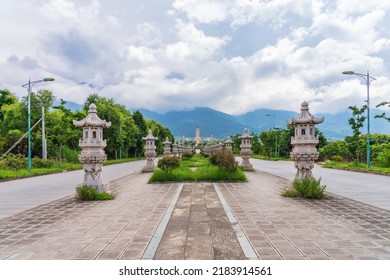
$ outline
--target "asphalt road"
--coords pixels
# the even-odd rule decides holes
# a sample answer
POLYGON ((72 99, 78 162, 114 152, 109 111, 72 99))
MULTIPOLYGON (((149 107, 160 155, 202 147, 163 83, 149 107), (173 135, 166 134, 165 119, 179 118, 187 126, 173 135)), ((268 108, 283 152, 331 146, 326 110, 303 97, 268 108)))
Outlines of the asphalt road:
MULTIPOLYGON (((48 175, 39 176, 3 182, 0 183, 0 218, 6 217, 61 198, 70 195, 75 194, 75 189, 78 184, 82 183, 83 177, 83 170, 78 170, 76 171, 72 171, 48 175)), ((105 166, 103 168, 102 178, 105 183, 106 182, 134 173, 142 169, 146 162, 145 160, 131 162, 105 166)))
MULTIPOLYGON (((323 168, 317 165, 312 171, 314 176, 317 178, 321 178, 321 184, 326 185, 326 190, 328 192, 346 197, 384 209, 390 210, 390 176, 372 174, 323 168)), ((260 170, 288 179, 293 180, 295 176, 295 168, 293 162, 279 161, 268 161, 256 159, 250 159, 251 162, 254 168, 260 170)))

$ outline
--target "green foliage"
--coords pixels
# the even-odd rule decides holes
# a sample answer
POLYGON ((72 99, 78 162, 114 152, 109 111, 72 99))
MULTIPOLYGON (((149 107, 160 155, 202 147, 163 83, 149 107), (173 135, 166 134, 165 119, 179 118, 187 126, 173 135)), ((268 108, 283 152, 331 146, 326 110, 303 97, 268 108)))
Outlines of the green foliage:
POLYGON ((188 160, 192 158, 193 156, 193 154, 189 152, 185 152, 187 153, 183 153, 182 156, 182 160, 188 160))
POLYGON ((0 160, 0 169, 13 170, 20 170, 26 168, 27 164, 27 159, 25 159, 22 155, 18 154, 17 155, 13 154, 9 153, 11 154, 8 154, 0 160))
POLYGON ((326 145, 319 149, 320 156, 321 160, 324 160, 331 159, 336 156, 340 156, 344 159, 349 159, 353 158, 349 150, 346 142, 342 140, 338 140, 336 141, 330 142, 326 145))
POLYGON ((390 167, 390 148, 379 153, 377 158, 376 159, 376 163, 381 167, 390 167))
POLYGON ((321 178, 317 180, 314 178, 310 179, 306 177, 300 180, 294 180, 292 184, 297 192, 298 192, 301 197, 312 199, 316 199, 329 198, 329 196, 324 193, 326 186, 321 186, 321 178))
POLYGON ((91 187, 86 185, 83 185, 76 188, 76 199, 81 200, 87 201, 100 200, 111 200, 115 199, 115 196, 109 193, 105 192, 99 192, 95 189, 91 187))
POLYGON ((341 162, 343 159, 343 157, 338 155, 336 155, 332 157, 332 161, 339 162, 341 162))
POLYGON ((357 106, 349 106, 349 108, 352 112, 352 116, 348 121, 349 125, 350 125, 353 132, 353 136, 351 137, 349 142, 351 151, 356 157, 356 163, 359 163, 359 137, 361 133, 360 130, 363 126, 366 119, 366 117, 362 114, 366 111, 367 107, 365 104, 362 108, 358 108, 357 106))
POLYGON ((179 167, 180 161, 181 160, 177 157, 173 157, 165 156, 158 161, 158 163, 157 167, 159 168, 166 173, 169 173, 174 169, 178 167, 179 167))
MULTIPOLYGON (((390 121, 390 117, 386 116, 386 114, 384 111, 383 113, 375 116, 375 118, 381 118, 387 120, 389 123, 390 121)), ((386 106, 390 108, 390 102, 386 101, 384 102, 382 102, 376 106, 377 108, 382 106, 386 106)))
POLYGON ((44 160, 40 158, 36 157, 35 156, 32 160, 32 168, 51 168, 55 166, 57 164, 55 160, 49 160, 51 159, 44 160))
POLYGON ((155 170, 150 179, 150 182, 171 181, 245 181, 246 179, 244 172, 239 167, 235 172, 231 173, 216 166, 211 165, 209 161, 200 154, 196 154, 189 160, 181 161, 179 167, 175 169, 168 173, 163 171, 160 169, 155 170))
POLYGON ((299 196, 299 194, 296 189, 292 188, 288 188, 286 189, 282 192, 282 196, 287 197, 295 197, 299 196))
POLYGON ((233 153, 228 150, 224 149, 215 153, 215 158, 214 160, 214 155, 210 158, 210 162, 211 162, 211 158, 213 158, 213 163, 215 160, 215 165, 216 165, 221 169, 230 173, 234 173, 237 169, 238 164, 235 160, 233 153))

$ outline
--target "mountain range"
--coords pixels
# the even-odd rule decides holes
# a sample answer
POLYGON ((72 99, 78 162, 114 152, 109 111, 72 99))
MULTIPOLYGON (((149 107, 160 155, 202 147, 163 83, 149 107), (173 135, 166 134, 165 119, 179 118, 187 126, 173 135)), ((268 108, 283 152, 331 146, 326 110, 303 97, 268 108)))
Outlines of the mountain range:
MULTIPOLYGON (((200 127, 201 138, 213 137, 222 139, 237 134, 242 134, 245 127, 248 128, 249 132, 253 132, 257 134, 265 130, 269 130, 273 128, 287 128, 287 121, 298 115, 299 112, 280 110, 260 109, 239 115, 231 115, 208 108, 201 107, 186 111, 172 111, 164 114, 160 114, 144 109, 140 109, 140 111, 146 119, 154 120, 169 128, 175 137, 195 137, 196 127, 200 127)), ((316 117, 325 117, 325 122, 317 126, 328 140, 342 139, 348 135, 352 135, 352 131, 348 123, 348 119, 352 116, 350 110, 335 114, 315 114, 316 117)), ((384 112, 376 109, 371 109, 370 129, 371 133, 390 133, 390 125, 386 120, 380 119, 374 119, 374 116, 384 112)), ((368 130, 364 127, 360 130, 364 134, 368 130)))
MULTIPOLYGON (((196 127, 200 128, 201 137, 204 138, 212 137, 222 139, 226 138, 232 135, 243 133, 244 128, 248 128, 250 132, 259 133, 276 127, 281 128, 287 128, 286 121, 298 115, 299 112, 280 110, 260 109, 239 115, 231 115, 212 109, 203 107, 199 107, 191 110, 172 111, 164 114, 161 114, 144 109, 139 109, 145 118, 150 120, 154 120, 169 128, 176 139, 183 137, 195 138, 196 127)), ((317 126, 329 140, 342 139, 348 135, 352 135, 352 131, 347 121, 351 116, 351 112, 347 110, 336 114, 327 114, 315 113, 316 117, 325 117, 325 122, 317 126)), ((370 129, 371 133, 390 133, 390 124, 386 120, 380 119, 375 119, 374 116, 384 112, 376 109, 371 109, 371 125, 370 129)), ((72 111, 82 110, 82 105, 72 102, 67 102, 65 106, 72 111)), ((360 132, 366 133, 367 129, 363 127, 360 132)), ((54 105, 60 105, 57 100, 54 105)), ((132 113, 135 110, 131 109, 132 113)))

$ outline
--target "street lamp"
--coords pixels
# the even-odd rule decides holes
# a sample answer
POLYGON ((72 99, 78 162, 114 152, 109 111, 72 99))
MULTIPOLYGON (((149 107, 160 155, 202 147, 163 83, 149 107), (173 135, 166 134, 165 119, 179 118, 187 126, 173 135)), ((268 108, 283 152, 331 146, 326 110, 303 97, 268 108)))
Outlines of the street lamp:
POLYGON ((342 74, 351 75, 356 75, 360 77, 365 81, 367 89, 367 101, 366 99, 367 105, 367 167, 369 170, 370 166, 370 105, 369 92, 369 88, 371 81, 376 80, 375 78, 369 75, 369 71, 367 69, 367 74, 355 73, 357 72, 351 71, 343 71, 342 74))
MULTIPOLYGON (((22 87, 26 88, 28 93, 28 169, 30 172, 31 168, 31 117, 30 110, 31 112, 30 105, 30 99, 32 87, 37 83, 54 81, 56 79, 52 78, 45 78, 43 79, 34 81, 30 81, 30 78, 27 84, 22 85, 22 87)), ((45 141, 45 139, 42 139, 42 141, 45 141)), ((43 129, 43 134, 44 132, 44 127, 43 129)), ((46 142, 45 144, 42 144, 45 146, 46 142)))
POLYGON ((264 116, 271 117, 275 118, 275 129, 276 133, 275 136, 276 134, 275 141, 275 158, 278 158, 279 157, 278 148, 278 117, 273 115, 267 114, 264 116))

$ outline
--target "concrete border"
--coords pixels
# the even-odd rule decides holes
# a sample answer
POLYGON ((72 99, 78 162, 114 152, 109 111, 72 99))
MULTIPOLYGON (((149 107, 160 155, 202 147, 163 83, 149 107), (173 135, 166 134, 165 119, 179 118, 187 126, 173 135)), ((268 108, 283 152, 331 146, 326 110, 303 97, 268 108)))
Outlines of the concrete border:
POLYGON ((157 250, 162 237, 170 219, 181 192, 183 188, 184 184, 185 183, 180 183, 177 190, 168 207, 162 219, 150 241, 144 253, 141 258, 141 260, 153 260, 153 258, 157 250))
POLYGON ((232 226, 241 247, 247 259, 252 260, 259 260, 259 257, 257 255, 250 242, 243 231, 240 225, 235 217, 233 212, 232 210, 224 198, 222 193, 219 188, 219 186, 215 183, 213 183, 214 188, 222 204, 226 214, 232 226))

